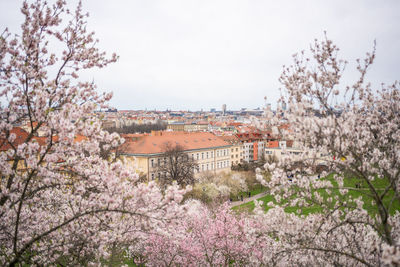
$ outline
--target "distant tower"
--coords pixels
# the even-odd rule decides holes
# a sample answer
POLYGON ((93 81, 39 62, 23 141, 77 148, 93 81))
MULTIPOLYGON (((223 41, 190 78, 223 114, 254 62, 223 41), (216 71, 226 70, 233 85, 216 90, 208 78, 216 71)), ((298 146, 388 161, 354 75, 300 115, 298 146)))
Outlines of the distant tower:
POLYGON ((222 108, 223 115, 225 115, 226 111, 226 104, 224 104, 223 103, 222 108))

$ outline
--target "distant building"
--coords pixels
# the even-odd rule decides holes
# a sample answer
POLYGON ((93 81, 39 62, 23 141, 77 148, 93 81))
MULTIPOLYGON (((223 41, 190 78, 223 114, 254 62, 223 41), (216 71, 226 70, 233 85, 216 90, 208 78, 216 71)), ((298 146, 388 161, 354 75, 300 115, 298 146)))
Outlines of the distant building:
POLYGON ((252 162, 261 160, 264 156, 265 141, 264 140, 263 135, 260 133, 253 132, 251 133, 248 132, 244 133, 240 133, 236 134, 237 138, 239 139, 242 144, 242 157, 243 161, 248 162, 252 162))
POLYGON ((234 135, 229 135, 231 136, 223 136, 219 137, 221 138, 232 145, 230 153, 231 159, 231 166, 236 165, 237 165, 243 161, 243 148, 241 143, 238 137, 234 135))
POLYGON ((277 140, 275 141, 270 141, 266 144, 265 151, 265 157, 268 161, 269 158, 275 158, 275 160, 280 160, 284 155, 288 155, 296 160, 300 160, 303 156, 303 151, 293 145, 295 143, 291 140, 277 140))
POLYGON ((169 130, 176 131, 184 131, 185 124, 182 122, 173 122, 175 123, 170 123, 167 125, 167 129, 169 130))
POLYGON ((161 177, 164 175, 158 172, 158 166, 164 162, 163 153, 167 143, 183 146, 184 152, 190 157, 197 161, 199 168, 195 173, 197 175, 207 171, 217 173, 224 171, 229 172, 231 164, 231 144, 208 132, 154 132, 150 135, 146 135, 129 139, 119 148, 119 153, 143 175, 149 180, 153 180, 161 177))
POLYGON ((200 121, 196 122, 189 123, 181 122, 176 122, 170 123, 166 126, 168 130, 177 131, 194 132, 199 131, 207 131, 208 129, 208 122, 204 121, 200 121))
POLYGON ((222 112, 224 116, 226 113, 226 104, 223 104, 222 107, 222 112))

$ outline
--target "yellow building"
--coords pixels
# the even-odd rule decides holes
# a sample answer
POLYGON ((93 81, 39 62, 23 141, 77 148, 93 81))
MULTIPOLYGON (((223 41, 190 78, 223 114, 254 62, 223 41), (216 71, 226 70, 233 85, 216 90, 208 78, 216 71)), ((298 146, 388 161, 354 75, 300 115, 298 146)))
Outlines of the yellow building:
POLYGON ((185 124, 182 122, 173 122, 175 123, 170 123, 167 125, 167 129, 169 130, 176 131, 184 131, 185 124))
POLYGON ((220 138, 227 142, 231 144, 230 153, 231 166, 236 165, 237 165, 242 162, 243 158, 243 146, 238 138, 234 135, 229 135, 231 136, 221 136, 220 138))
POLYGON ((184 152, 198 163, 198 170, 195 171, 197 175, 207 171, 217 173, 224 171, 230 171, 231 161, 231 151, 232 145, 211 133, 205 132, 153 132, 151 135, 147 135, 137 138, 131 140, 128 138, 126 143, 120 148, 120 155, 126 159, 139 172, 144 175, 150 180, 160 177, 162 174, 158 172, 158 166, 164 162, 164 154, 167 144, 181 146, 184 152))
POLYGON ((206 122, 197 122, 189 123, 177 122, 173 122, 175 123, 170 123, 167 125, 167 129, 169 130, 176 131, 182 131, 191 132, 200 131, 204 131, 208 130, 208 123, 206 122))

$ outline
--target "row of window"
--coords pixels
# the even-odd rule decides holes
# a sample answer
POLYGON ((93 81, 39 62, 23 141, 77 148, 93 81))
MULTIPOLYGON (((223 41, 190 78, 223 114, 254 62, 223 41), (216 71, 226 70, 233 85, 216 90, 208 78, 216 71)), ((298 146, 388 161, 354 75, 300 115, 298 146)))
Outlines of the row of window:
POLYGON ((216 169, 216 170, 229 167, 230 165, 230 161, 228 160, 224 161, 218 161, 214 167, 214 162, 203 164, 202 163, 199 167, 199 172, 202 171, 212 170, 216 169))
MULTIPOLYGON (((212 158, 214 158, 214 151, 210 151, 205 152, 197 153, 192 153, 191 155, 192 159, 197 160, 202 160, 212 158)), ((151 167, 160 166, 161 164, 165 164, 166 160, 166 158, 160 159, 162 158, 158 158, 157 161, 157 166, 155 159, 151 159, 150 161, 150 165, 151 167)), ((224 149, 222 150, 217 150, 216 153, 216 157, 221 157, 229 155, 229 149, 224 149)))
MULTIPOLYGON (((211 152, 206 151, 208 152, 195 153, 197 154, 193 153, 191 155, 192 159, 194 159, 199 160, 199 159, 203 160, 205 159, 214 158, 214 151, 209 151, 211 152)), ((224 149, 222 150, 217 150, 216 153, 216 157, 221 157, 229 155, 229 149, 224 149)))
POLYGON ((239 150, 239 148, 237 146, 235 150, 234 148, 231 148, 231 151, 232 153, 236 150, 237 153, 239 150))
MULTIPOLYGON (((217 169, 215 170, 226 168, 230 166, 230 161, 228 160, 224 161, 218 161, 214 169, 214 162, 203 164, 201 164, 197 170, 195 167, 194 171, 195 173, 197 172, 201 172, 211 170, 217 169)), ((162 173, 163 172, 160 172, 156 173, 151 173, 151 178, 153 181, 156 177, 159 178, 163 177, 164 179, 166 176, 166 172, 162 173)))
MULTIPOLYGON (((192 153, 191 155, 192 159, 198 160, 200 159, 204 160, 205 159, 214 158, 214 151, 208 151, 206 152, 196 153, 192 153)), ((151 159, 150 164, 151 167, 161 166, 161 164, 165 164, 166 163, 166 159, 165 157, 163 158, 158 158, 155 162, 155 159, 151 159)), ((216 157, 220 157, 228 155, 229 151, 229 149, 225 149, 221 150, 217 150, 216 153, 216 157)), ((238 158, 238 156, 236 153, 236 156, 232 155, 231 154, 231 158, 235 158, 234 157, 238 158)), ((266 154, 272 154, 272 151, 266 151, 266 154)), ((245 157, 246 159, 248 156, 246 152, 245 157)), ((234 150, 232 147, 232 152, 234 152, 234 150)), ((236 148, 236 150, 238 153, 238 148, 236 148)), ((293 152, 293 154, 298 154, 294 152, 293 152)), ((242 153, 239 154, 242 156, 242 153)))

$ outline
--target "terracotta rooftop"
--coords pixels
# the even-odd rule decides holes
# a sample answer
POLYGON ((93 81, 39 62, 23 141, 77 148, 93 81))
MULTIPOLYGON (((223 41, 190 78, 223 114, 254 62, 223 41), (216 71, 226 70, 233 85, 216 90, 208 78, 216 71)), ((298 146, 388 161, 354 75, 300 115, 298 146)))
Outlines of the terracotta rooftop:
MULTIPOLYGON (((11 143, 15 146, 17 146, 25 142, 29 134, 23 129, 20 127, 14 127, 10 132, 10 134, 13 133, 17 136, 16 137, 14 141, 11 143)), ((3 137, 4 138, 0 138, 0 151, 5 151, 11 148, 11 144, 3 137)))
POLYGON ((267 147, 270 148, 278 148, 279 146, 279 141, 268 141, 267 147))
POLYGON ((223 140, 232 144, 236 144, 236 143, 240 142, 240 140, 237 136, 233 135, 225 135, 227 136, 223 135, 225 136, 220 136, 219 138, 223 139, 223 140))
MULTIPOLYGON (((16 137, 12 144, 15 148, 16 147, 23 143, 25 143, 29 135, 29 133, 22 128, 20 127, 14 127, 10 132, 10 134, 13 133, 17 136, 16 137)), ((4 138, 0 138, 0 151, 5 151, 11 148, 12 148, 10 143, 3 137, 4 138)), ((40 146, 42 146, 46 145, 48 139, 47 137, 43 137, 33 136, 32 139, 33 142, 38 142, 40 146)), ((86 137, 81 135, 77 135, 73 138, 75 142, 80 142, 86 139, 86 137)), ((58 136, 53 136, 52 139, 53 141, 58 142, 58 136)))
POLYGON ((195 132, 191 133, 187 132, 158 132, 151 135, 141 137, 136 141, 129 141, 124 144, 120 147, 120 152, 124 154, 159 154, 164 152, 166 144, 178 145, 182 146, 186 150, 195 150, 216 147, 230 146, 229 143, 217 137, 211 133, 205 132, 195 132))

